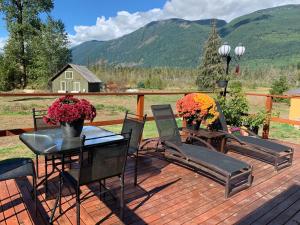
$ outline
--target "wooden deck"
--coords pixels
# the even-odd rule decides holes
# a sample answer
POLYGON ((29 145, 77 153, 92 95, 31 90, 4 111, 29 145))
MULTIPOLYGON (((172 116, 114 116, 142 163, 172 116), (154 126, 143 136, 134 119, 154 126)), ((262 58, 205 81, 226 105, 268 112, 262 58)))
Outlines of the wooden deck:
MULTIPOLYGON (((133 186, 133 163, 129 159, 126 177, 126 187, 125 192, 126 204, 124 224, 237 224, 300 224, 300 146, 294 146, 295 154, 293 166, 276 172, 272 166, 254 159, 229 152, 230 156, 240 159, 254 166, 254 181, 252 187, 238 193, 226 200, 224 196, 224 186, 212 180, 192 171, 148 155, 140 157, 138 186, 133 186)), ((0 182, 0 224, 35 224, 42 225, 47 223, 57 190, 57 180, 54 175, 50 183, 50 197, 46 200, 43 186, 39 190, 39 214, 35 218, 33 210, 33 202, 30 195, 31 185, 31 179, 22 179, 0 182)), ((82 196, 86 194, 92 196, 81 203, 81 224, 85 225, 94 224, 122 224, 119 215, 118 203, 111 199, 108 194, 102 202, 98 196, 98 185, 82 187, 82 196)), ((63 189, 63 206, 64 213, 60 216, 57 210, 54 224, 76 224, 75 198, 72 191, 68 186, 63 189)), ((118 186, 117 180, 110 180, 107 186, 114 187, 118 186)), ((116 188, 116 193, 120 190, 116 188)))

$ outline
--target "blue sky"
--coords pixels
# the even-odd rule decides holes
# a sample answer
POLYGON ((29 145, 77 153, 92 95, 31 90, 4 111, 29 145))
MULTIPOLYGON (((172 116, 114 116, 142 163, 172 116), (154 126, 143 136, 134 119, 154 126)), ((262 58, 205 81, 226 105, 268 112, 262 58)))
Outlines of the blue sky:
MULTIPOLYGON (((172 18, 180 18, 190 20, 195 20, 215 18, 227 20, 228 22, 237 17, 243 15, 262 9, 288 4, 300 4, 300 0, 215 0, 54 0, 54 8, 51 14, 57 19, 61 19, 65 24, 71 47, 83 42, 91 40, 99 40, 104 41, 117 38, 134 31, 153 21, 162 20, 172 18)), ((0 20, 0 51, 2 50, 8 35, 6 30, 4 21, 0 20)))

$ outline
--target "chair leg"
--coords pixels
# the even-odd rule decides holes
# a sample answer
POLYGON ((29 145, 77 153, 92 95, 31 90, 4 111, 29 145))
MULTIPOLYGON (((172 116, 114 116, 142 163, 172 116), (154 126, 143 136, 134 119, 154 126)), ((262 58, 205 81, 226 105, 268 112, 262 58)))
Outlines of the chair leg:
POLYGON ((48 189, 48 176, 47 178, 48 174, 48 170, 47 172, 48 166, 48 162, 46 156, 45 157, 45 193, 47 197, 48 189))
POLYGON ((134 157, 135 157, 135 171, 134 184, 136 187, 137 183, 137 178, 138 164, 138 151, 134 157))
POLYGON ((62 192, 63 182, 63 178, 61 174, 59 174, 59 211, 61 215, 62 213, 62 204, 61 200, 62 192))
POLYGON ((123 220, 124 214, 124 176, 121 176, 120 179, 121 190, 120 199, 120 216, 121 220, 123 220))
POLYGON ((32 178, 33 180, 33 184, 34 200, 34 204, 35 216, 37 216, 37 185, 36 178, 37 180, 36 175, 36 173, 34 171, 34 166, 32 166, 33 170, 33 174, 32 178))
POLYGON ((76 204, 77 220, 77 225, 80 225, 80 188, 79 185, 76 189, 76 204))
POLYGON ((38 155, 36 155, 36 170, 37 178, 39 178, 39 168, 38 163, 39 165, 38 160, 38 155))

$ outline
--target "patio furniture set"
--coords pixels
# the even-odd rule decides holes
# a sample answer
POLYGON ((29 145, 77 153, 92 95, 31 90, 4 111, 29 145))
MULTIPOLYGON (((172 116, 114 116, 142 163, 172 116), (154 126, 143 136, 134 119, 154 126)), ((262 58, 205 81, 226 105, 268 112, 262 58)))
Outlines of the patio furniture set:
POLYGON ((53 222, 57 208, 62 214, 61 199, 62 188, 66 180, 75 189, 76 197, 77 224, 80 224, 80 186, 98 182, 99 186, 100 199, 107 192, 115 198, 113 192, 106 187, 106 179, 113 177, 119 177, 121 190, 120 197, 120 209, 122 219, 124 204, 124 176, 127 157, 133 157, 135 162, 134 171, 134 185, 137 185, 138 161, 139 150, 144 150, 145 145, 154 140, 158 141, 155 149, 163 153, 163 157, 170 162, 192 169, 225 185, 225 198, 229 197, 235 193, 251 186, 253 179, 252 172, 254 167, 242 161, 226 155, 226 148, 240 153, 248 155, 273 164, 276 170, 292 165, 293 149, 284 145, 262 139, 257 136, 236 136, 228 132, 226 122, 220 106, 217 107, 220 114, 219 121, 220 131, 193 131, 186 129, 181 130, 187 133, 187 142, 183 142, 172 109, 170 105, 153 105, 151 107, 160 138, 146 140, 140 147, 144 125, 146 121, 146 116, 134 115, 126 112, 121 133, 119 134, 94 126, 84 126, 81 137, 64 138, 59 127, 45 124, 42 119, 46 111, 33 109, 34 131, 21 134, 20 139, 36 156, 36 170, 33 160, 28 158, 19 158, 0 161, 0 181, 27 176, 33 176, 33 189, 32 194, 35 201, 35 210, 37 201, 37 189, 40 185, 44 185, 46 195, 48 190, 48 178, 55 173, 59 173, 59 188, 56 199, 49 221, 53 222), (38 156, 43 156, 45 160, 45 173, 38 184, 36 180, 40 177, 38 169, 38 156), (221 142, 219 151, 212 145, 215 140, 221 142), (48 164, 51 163, 52 171, 48 171, 48 164), (158 149, 159 144, 162 148, 158 149))

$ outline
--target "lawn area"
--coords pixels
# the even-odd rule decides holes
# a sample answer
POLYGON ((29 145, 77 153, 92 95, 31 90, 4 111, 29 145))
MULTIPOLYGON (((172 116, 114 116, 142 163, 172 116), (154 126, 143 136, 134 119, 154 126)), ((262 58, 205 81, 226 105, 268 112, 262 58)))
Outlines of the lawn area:
MULTIPOLYGON (((13 157, 34 157, 33 153, 19 140, 18 136, 12 136, 10 137, 0 137, 0 144, 1 148, 0 153, 0 160, 13 157)), ((294 143, 300 143, 300 130, 295 128, 292 126, 286 124, 272 123, 270 133, 270 138, 275 139, 281 140, 294 143)), ((143 138, 157 137, 158 135, 157 129, 154 121, 148 121, 145 125, 144 131, 143 138)), ((104 128, 112 131, 118 133, 121 131, 122 125, 113 125, 111 126, 105 126, 104 128)), ((181 119, 177 119, 178 126, 181 126, 181 119)))
MULTIPOLYGON (((55 100, 55 97, 0 97, 0 122, 1 120, 0 130, 19 128, 33 127, 31 112, 32 108, 45 109, 55 100)), ((83 96, 96 106, 97 110, 97 116, 94 121, 99 121, 123 118, 126 110, 133 112, 136 112, 136 96, 83 96)), ((19 141, 18 136, 14 136, 10 137, 0 137, 0 159, 16 156, 32 156, 31 152, 19 141)), ((271 126, 270 138, 288 141, 296 143, 300 143, 300 130, 286 124, 272 123, 271 126)), ((145 97, 145 112, 150 116, 152 115, 150 106, 156 104, 171 104, 174 110, 176 102, 183 95, 150 95, 145 97)), ((251 113, 254 113, 265 107, 265 97, 247 96, 251 113)), ((273 112, 280 115, 283 118, 288 118, 289 106, 285 103, 274 103, 273 112)), ((154 122, 147 122, 145 126, 143 138, 157 137, 158 136, 155 124, 154 122)), ((106 126, 105 128, 119 133, 121 129, 121 125, 115 125, 113 126, 106 126)), ((268 93, 266 87, 253 90, 247 90, 247 92, 268 93)), ((179 119, 178 121, 179 125, 181 122, 179 119)))

